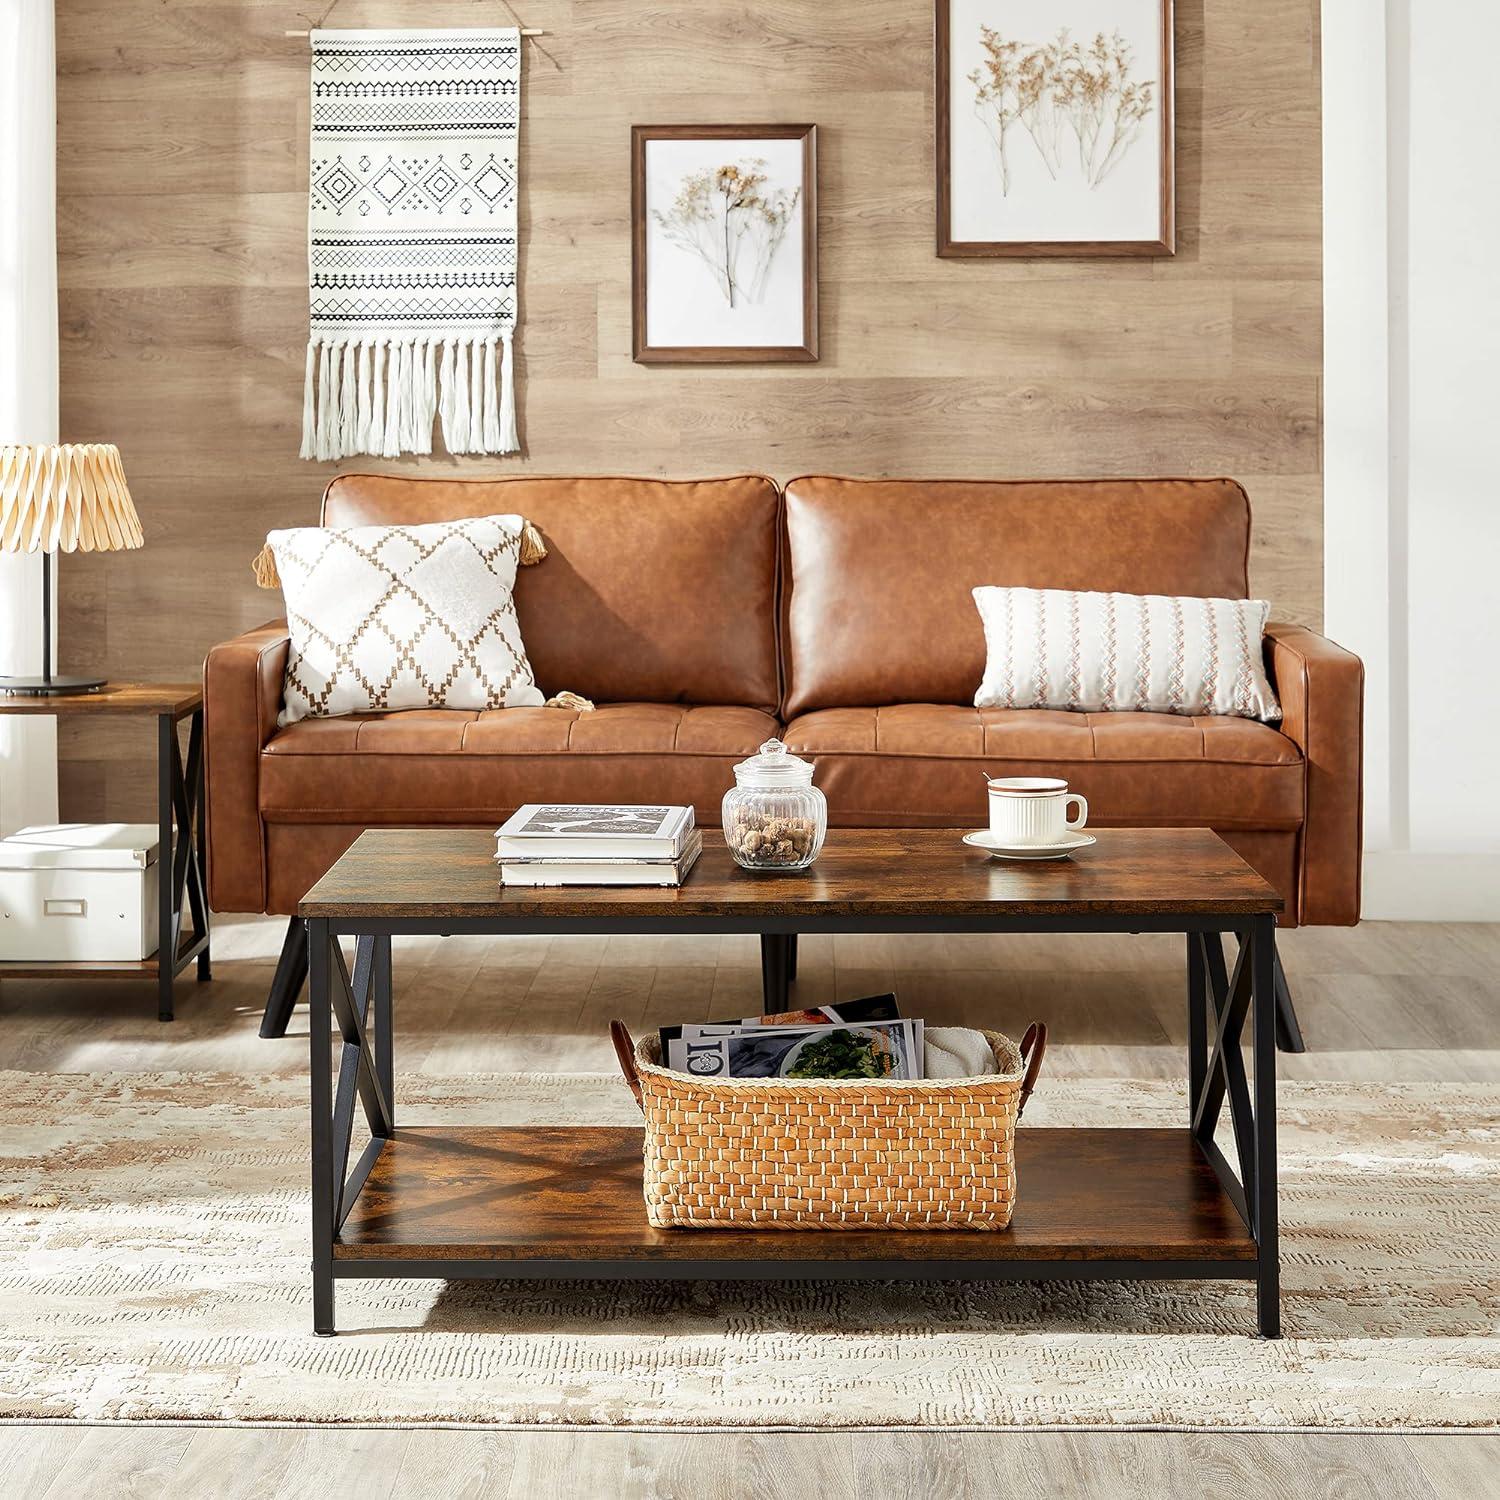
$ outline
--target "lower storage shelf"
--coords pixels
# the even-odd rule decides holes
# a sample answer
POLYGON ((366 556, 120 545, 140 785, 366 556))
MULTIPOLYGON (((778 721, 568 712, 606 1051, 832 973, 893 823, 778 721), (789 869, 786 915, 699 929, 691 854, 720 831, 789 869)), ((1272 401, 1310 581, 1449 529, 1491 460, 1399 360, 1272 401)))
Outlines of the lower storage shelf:
POLYGON ((1187 1129, 1021 1129, 1017 1135, 1018 1207, 1005 1231, 656 1230, 647 1224, 642 1196, 642 1131, 627 1127, 399 1127, 381 1151, 333 1246, 335 1276, 545 1277, 1002 1278, 1109 1276, 1223 1278, 1255 1275, 1256 1244, 1187 1129))

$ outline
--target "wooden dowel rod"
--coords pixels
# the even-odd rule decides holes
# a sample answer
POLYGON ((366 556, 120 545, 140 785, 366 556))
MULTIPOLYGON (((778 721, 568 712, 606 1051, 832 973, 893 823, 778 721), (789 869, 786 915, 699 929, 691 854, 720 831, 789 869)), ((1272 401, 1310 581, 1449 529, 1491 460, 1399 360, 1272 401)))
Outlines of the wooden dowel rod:
MULTIPOLYGON (((284 32, 284 37, 307 39, 311 34, 311 30, 288 30, 284 32)), ((547 32, 541 29, 522 29, 519 34, 523 37, 530 37, 545 36, 547 32)))

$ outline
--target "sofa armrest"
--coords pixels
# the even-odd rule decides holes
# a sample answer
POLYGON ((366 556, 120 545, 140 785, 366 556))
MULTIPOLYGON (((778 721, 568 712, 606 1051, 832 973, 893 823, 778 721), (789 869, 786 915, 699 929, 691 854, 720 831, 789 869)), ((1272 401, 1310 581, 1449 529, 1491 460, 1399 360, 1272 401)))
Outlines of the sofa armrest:
POLYGON ((208 876, 211 908, 223 912, 264 912, 266 902, 266 869, 264 835, 259 809, 258 782, 260 753, 275 731, 280 710, 289 643, 285 620, 271 622, 211 648, 204 665, 205 735, 208 829, 208 876))
POLYGON ((1301 748, 1306 766, 1305 818, 1300 848, 1297 911, 1303 924, 1352 925, 1359 919, 1362 857, 1362 744, 1364 669, 1359 657, 1303 626, 1273 623, 1266 627, 1266 662, 1283 711, 1282 731, 1301 748))

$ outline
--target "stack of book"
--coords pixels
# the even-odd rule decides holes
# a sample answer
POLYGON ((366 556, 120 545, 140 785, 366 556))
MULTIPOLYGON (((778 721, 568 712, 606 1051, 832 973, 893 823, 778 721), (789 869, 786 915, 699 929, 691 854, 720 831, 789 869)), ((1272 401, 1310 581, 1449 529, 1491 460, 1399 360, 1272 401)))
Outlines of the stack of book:
POLYGON ((497 857, 503 884, 519 886, 592 885, 679 886, 702 850, 702 836, 695 826, 693 810, 690 806, 591 804, 529 804, 521 807, 497 832, 497 857))

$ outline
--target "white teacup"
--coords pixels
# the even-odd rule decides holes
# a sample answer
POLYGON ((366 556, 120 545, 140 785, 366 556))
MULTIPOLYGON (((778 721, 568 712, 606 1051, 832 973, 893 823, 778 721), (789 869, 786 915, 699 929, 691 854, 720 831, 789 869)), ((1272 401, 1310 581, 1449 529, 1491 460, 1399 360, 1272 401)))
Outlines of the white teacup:
POLYGON ((1061 842, 1068 833, 1082 829, 1087 822, 1088 806, 1084 796, 1069 792, 1066 780, 1040 777, 1016 777, 989 779, 989 817, 991 833, 1002 843, 1012 846, 1040 846, 1061 842), (1076 818, 1067 818, 1068 807, 1075 802, 1078 806, 1076 818))

